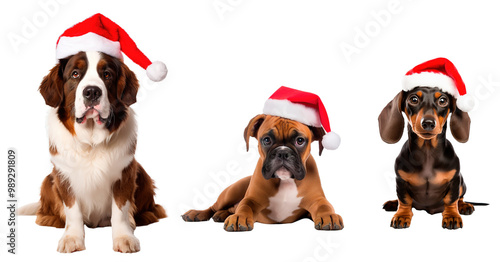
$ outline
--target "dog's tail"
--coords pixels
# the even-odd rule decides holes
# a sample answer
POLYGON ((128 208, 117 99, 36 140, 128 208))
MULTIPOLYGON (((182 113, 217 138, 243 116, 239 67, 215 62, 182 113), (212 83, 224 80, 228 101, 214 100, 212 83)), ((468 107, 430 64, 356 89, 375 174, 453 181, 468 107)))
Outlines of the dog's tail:
POLYGON ((490 204, 488 203, 483 203, 471 202, 465 201, 465 203, 471 204, 475 206, 487 206, 490 204))
POLYGON ((36 215, 37 212, 40 207, 40 202, 36 202, 34 203, 28 204, 19 208, 17 213, 19 214, 17 215, 23 215, 27 216, 32 215, 36 215))

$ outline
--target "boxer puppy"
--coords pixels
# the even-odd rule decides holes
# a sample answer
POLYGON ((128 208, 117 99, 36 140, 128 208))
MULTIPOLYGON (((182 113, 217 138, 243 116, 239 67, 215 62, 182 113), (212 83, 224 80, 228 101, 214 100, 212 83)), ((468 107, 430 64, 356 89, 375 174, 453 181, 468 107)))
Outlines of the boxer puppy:
POLYGON ((251 231, 254 227, 254 221, 268 224, 283 223, 290 223, 306 217, 311 218, 314 222, 315 228, 319 230, 340 230, 344 227, 342 217, 334 212, 334 208, 326 198, 322 189, 318 171, 314 158, 310 153, 312 141, 319 141, 320 156, 323 149, 321 141, 325 131, 320 127, 310 127, 299 122, 280 117, 261 114, 251 119, 244 132, 244 137, 248 148, 250 137, 255 137, 259 142, 258 149, 260 156, 253 175, 242 179, 231 185, 222 192, 214 205, 205 210, 190 210, 181 217, 186 221, 205 221, 211 218, 216 222, 224 222, 224 230, 229 231, 251 231))

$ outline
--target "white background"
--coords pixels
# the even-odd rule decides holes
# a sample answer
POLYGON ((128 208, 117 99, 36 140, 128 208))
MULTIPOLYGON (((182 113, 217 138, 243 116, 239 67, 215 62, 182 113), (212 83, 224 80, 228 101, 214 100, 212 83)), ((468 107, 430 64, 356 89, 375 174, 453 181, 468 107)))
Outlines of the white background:
POLYGON ((136 157, 154 179, 158 188, 156 201, 166 208, 169 217, 158 223, 135 230, 143 248, 138 254, 126 255, 112 252, 111 228, 86 229, 86 251, 64 256, 56 252, 57 243, 64 230, 37 226, 34 217, 20 217, 18 225, 18 256, 6 254, 7 209, 0 208, 1 261, 28 259, 88 261, 92 259, 186 261, 377 261, 498 260, 498 234, 500 172, 498 167, 499 155, 500 49, 498 4, 493 1, 323 1, 255 1, 233 0, 179 1, 81 1, 68 3, 40 0, 3 2, 0 7, 1 83, 1 159, 0 200, 6 204, 6 153, 8 146, 18 149, 18 199, 21 205, 37 201, 42 180, 51 170, 45 120, 48 109, 37 89, 42 79, 55 64, 55 42, 64 30, 99 11, 123 27, 150 59, 164 61, 170 71, 163 82, 155 84, 147 80, 144 70, 126 58, 125 62, 135 71, 142 84, 139 102, 134 106, 139 124, 139 139, 136 157), (256 161, 256 141, 252 140, 250 153, 244 152, 243 131, 250 118, 260 113, 266 99, 281 85, 316 93, 321 97, 329 113, 332 129, 342 137, 342 145, 335 151, 325 150, 320 158, 315 143, 312 154, 317 160, 325 194, 345 222, 345 230, 333 232, 317 232, 309 220, 283 225, 256 224, 252 233, 227 233, 217 222, 185 223, 179 216, 189 209, 209 207, 222 189, 240 178, 252 174, 256 161), (379 137, 377 117, 381 110, 401 89, 401 78, 413 66, 439 56, 447 57, 455 63, 465 82, 469 93, 477 98, 477 108, 470 113, 472 121, 470 141, 463 145, 448 135, 459 157, 467 188, 466 200, 491 203, 489 207, 478 207, 472 216, 463 216, 464 229, 452 231, 441 229, 441 214, 429 215, 423 211, 415 211, 410 229, 396 230, 389 227, 392 214, 380 208, 385 201, 396 198, 393 165, 406 136, 396 145, 385 144, 379 137), (340 47, 348 45, 356 49, 356 53, 346 56, 340 47), (8 40, 14 36, 26 39, 16 46, 8 40), (45 2, 57 3, 48 9, 42 7, 45 2))

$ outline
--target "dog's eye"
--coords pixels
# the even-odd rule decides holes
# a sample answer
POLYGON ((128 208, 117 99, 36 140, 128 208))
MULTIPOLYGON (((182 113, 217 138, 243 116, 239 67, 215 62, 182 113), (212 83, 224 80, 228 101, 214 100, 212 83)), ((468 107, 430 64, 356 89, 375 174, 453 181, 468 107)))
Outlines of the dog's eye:
POLYGON ((449 103, 447 98, 445 96, 441 96, 438 101, 438 105, 442 107, 444 107, 448 106, 448 102, 449 103))
POLYGON ((271 145, 272 141, 272 140, 271 138, 267 136, 266 138, 265 136, 262 140, 263 145, 266 146, 267 146, 271 145))
POLYGON ((302 146, 305 142, 305 138, 301 137, 297 137, 296 141, 296 145, 298 146, 302 146))
POLYGON ((71 76, 76 79, 77 78, 81 77, 80 76, 79 72, 77 70, 73 70, 75 71, 72 71, 71 76))
POLYGON ((111 73, 108 71, 104 71, 103 76, 106 80, 109 80, 111 77, 111 73))
POLYGON ((414 105, 418 104, 420 99, 419 98, 417 95, 413 95, 408 98, 410 99, 408 99, 410 104, 414 105))

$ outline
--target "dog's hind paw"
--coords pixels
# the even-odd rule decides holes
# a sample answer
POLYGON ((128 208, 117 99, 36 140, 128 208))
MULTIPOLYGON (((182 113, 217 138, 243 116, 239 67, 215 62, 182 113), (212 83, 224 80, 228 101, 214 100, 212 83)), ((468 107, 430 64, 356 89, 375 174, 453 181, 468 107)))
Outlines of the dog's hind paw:
POLYGON ((210 219, 214 213, 209 207, 208 209, 204 210, 190 210, 181 216, 183 220, 187 222, 191 222, 206 221, 210 219))
POLYGON ((227 217, 231 215, 232 213, 227 210, 219 210, 214 214, 212 218, 213 218, 214 222, 224 222, 227 218, 227 217))
POLYGON ((458 204, 458 209, 460 214, 463 215, 471 215, 475 210, 474 205, 472 204, 461 201, 459 201, 458 204))
POLYGON ((383 209, 387 211, 395 211, 393 212, 397 211, 398 207, 398 200, 392 200, 385 202, 383 206, 383 209))

